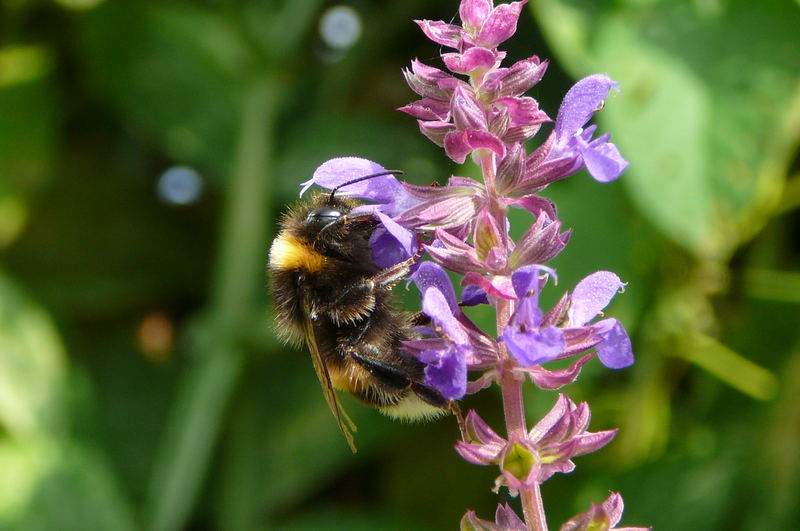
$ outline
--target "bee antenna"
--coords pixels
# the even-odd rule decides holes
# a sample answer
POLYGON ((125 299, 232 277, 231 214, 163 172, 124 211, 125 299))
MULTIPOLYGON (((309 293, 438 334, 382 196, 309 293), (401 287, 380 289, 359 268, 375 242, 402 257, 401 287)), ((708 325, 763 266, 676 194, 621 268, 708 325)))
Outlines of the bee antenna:
POLYGON ((335 194, 339 189, 349 185, 353 184, 374 178, 387 175, 402 175, 404 172, 400 170, 388 170, 380 172, 371 174, 359 177, 343 183, 339 185, 332 189, 329 199, 329 203, 333 201, 335 194))

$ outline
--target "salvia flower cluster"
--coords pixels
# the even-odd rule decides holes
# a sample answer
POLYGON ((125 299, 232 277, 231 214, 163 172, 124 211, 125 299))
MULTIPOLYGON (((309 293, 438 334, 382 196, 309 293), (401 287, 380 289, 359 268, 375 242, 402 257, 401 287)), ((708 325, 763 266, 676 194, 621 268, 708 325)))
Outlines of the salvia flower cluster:
MULTIPOLYGON (((381 223, 370 241, 376 265, 386 268, 418 253, 419 240, 432 261, 423 261, 411 277, 421 293, 422 310, 430 319, 430 326, 418 328, 419 336, 404 347, 426 364, 426 383, 454 401, 497 382, 502 391, 507 435, 501 436, 473 410, 466 414, 464 436, 455 449, 468 462, 499 467, 495 488, 505 487, 522 501, 523 519, 508 505, 499 506, 493 523, 467 512, 462 520, 462 529, 547 529, 539 485, 555 474, 574 470, 573 458, 596 451, 610 442, 617 430, 589 431, 590 411, 587 403, 576 404, 562 393, 549 413, 529 429, 525 419, 521 385, 527 380, 542 389, 557 390, 576 380, 583 366, 596 356, 608 369, 621 369, 634 363, 631 342, 622 324, 614 318, 602 318, 602 312, 624 285, 617 275, 606 270, 590 273, 548 309, 540 307, 540 291, 556 280, 556 272, 547 265, 568 243, 571 231, 562 229, 554 203, 539 194, 544 188, 585 168, 597 182, 610 182, 619 177, 628 165, 607 133, 596 137, 596 126, 587 124, 618 84, 603 74, 592 75, 578 81, 565 95, 549 134, 530 153, 525 144, 553 119, 526 92, 543 78, 548 64, 535 56, 501 67, 506 54, 497 47, 514 34, 525 0, 494 6, 491 0, 461 0, 459 12, 462 25, 426 20, 416 21, 426 36, 446 50, 440 57, 445 70, 414 60, 404 73, 406 82, 421 98, 399 109, 417 119, 420 131, 458 164, 470 159, 481 168, 482 181, 452 175, 445 186, 414 186, 386 175, 344 186, 339 192, 368 201, 359 210, 372 212, 381 223), (490 333, 479 329, 461 309, 479 303, 495 307, 498 329, 490 333), (516 242, 509 235, 508 213, 510 208, 526 209, 536 219, 516 242), (461 276, 460 300, 446 270, 461 276), (548 368, 548 362, 571 359, 566 368, 548 368)), ((303 186, 303 192, 314 184, 330 190, 355 178, 385 171, 381 165, 361 158, 347 157, 326 161, 303 186)), ((619 494, 612 494, 605 502, 565 522, 561 530, 615 529, 624 507, 619 494)))

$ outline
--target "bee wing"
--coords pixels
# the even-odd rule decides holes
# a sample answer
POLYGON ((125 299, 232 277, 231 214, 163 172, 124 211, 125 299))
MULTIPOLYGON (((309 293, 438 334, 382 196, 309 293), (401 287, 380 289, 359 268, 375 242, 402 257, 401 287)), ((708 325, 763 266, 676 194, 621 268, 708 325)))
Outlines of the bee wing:
POLYGON ((340 429, 353 453, 357 452, 352 433, 357 430, 356 426, 339 403, 326 366, 323 360, 317 344, 309 309, 307 301, 305 302, 304 314, 305 318, 303 323, 306 340, 311 356, 314 368, 321 384, 326 401, 333 414, 340 429))

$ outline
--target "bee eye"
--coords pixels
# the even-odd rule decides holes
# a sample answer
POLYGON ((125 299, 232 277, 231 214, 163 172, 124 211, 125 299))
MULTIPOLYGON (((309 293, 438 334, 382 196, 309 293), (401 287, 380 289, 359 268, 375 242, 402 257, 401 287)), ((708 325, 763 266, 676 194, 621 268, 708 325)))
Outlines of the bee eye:
POLYGON ((334 208, 328 207, 324 207, 315 210, 309 213, 306 219, 307 223, 326 225, 331 222, 336 220, 342 216, 343 212, 334 208))

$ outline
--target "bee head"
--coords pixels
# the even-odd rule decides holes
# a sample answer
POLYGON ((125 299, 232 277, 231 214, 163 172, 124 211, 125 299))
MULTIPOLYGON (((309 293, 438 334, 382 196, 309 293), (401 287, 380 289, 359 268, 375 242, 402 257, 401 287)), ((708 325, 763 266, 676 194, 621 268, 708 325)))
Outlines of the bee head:
POLYGON ((321 230, 328 225, 336 221, 346 214, 342 209, 330 206, 324 206, 310 211, 306 217, 306 224, 316 229, 321 230))

